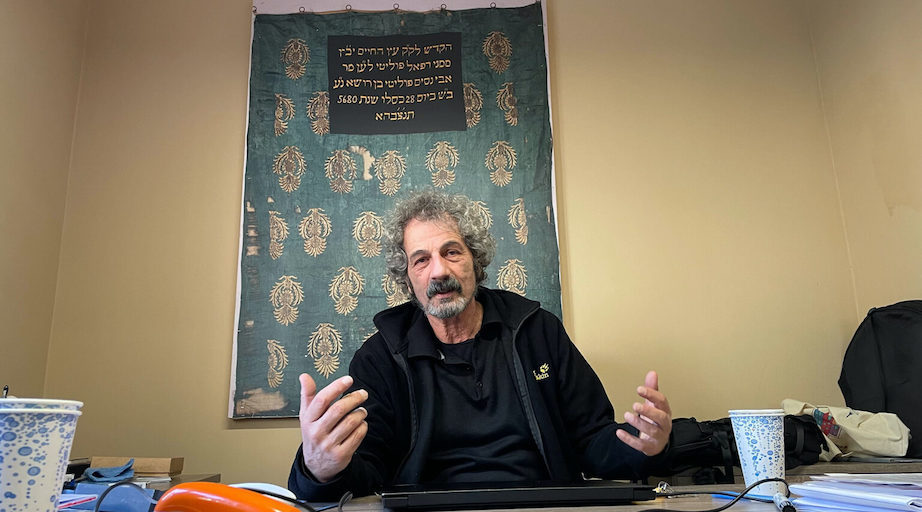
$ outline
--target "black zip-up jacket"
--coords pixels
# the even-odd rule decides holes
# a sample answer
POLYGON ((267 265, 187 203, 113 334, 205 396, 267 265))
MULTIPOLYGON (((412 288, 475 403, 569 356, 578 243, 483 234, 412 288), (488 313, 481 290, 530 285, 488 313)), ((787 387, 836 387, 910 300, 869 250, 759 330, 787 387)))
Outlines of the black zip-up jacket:
MULTIPOLYGON (((631 425, 614 422, 613 408, 598 377, 570 340, 559 320, 536 302, 513 293, 480 287, 476 299, 503 312, 502 342, 528 424, 551 480, 562 482, 579 480, 585 476, 612 479, 643 479, 656 469, 663 456, 648 457, 621 442, 614 433, 621 428, 638 433, 631 425)), ((347 468, 331 482, 318 483, 304 465, 301 447, 297 451, 287 486, 300 498, 315 501, 338 500, 347 490, 358 496, 370 494, 392 484, 412 484, 420 481, 432 435, 433 404, 420 403, 419 396, 432 396, 419 390, 431 386, 436 373, 430 358, 407 359, 408 331, 418 321, 427 321, 416 304, 406 303, 378 313, 373 320, 378 330, 355 354, 348 371, 355 381, 352 390, 365 389, 370 395, 363 405, 367 410, 368 433, 347 468)))

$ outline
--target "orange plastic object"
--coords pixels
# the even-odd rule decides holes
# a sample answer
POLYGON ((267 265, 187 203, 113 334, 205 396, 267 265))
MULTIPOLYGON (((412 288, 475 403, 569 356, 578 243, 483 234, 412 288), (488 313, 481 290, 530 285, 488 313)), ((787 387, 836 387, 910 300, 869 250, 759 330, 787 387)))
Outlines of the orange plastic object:
POLYGON ((212 482, 191 482, 177 485, 171 488, 162 495, 154 509, 155 512, 301 512, 301 509, 257 492, 212 482))

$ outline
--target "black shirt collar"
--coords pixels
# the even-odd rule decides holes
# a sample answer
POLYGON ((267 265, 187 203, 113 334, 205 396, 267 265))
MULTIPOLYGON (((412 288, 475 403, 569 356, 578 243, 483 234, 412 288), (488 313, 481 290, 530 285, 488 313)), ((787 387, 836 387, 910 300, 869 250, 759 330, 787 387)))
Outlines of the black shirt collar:
MULTIPOLYGON (((408 340, 408 350, 407 354, 409 358, 420 357, 429 357, 439 360, 443 358, 438 348, 441 343, 436 337, 426 316, 422 310, 418 310, 415 320, 408 330, 406 335, 408 340)), ((500 337, 502 329, 502 317, 500 312, 488 294, 477 293, 474 298, 483 306, 483 316, 481 328, 476 337, 491 339, 500 337)))

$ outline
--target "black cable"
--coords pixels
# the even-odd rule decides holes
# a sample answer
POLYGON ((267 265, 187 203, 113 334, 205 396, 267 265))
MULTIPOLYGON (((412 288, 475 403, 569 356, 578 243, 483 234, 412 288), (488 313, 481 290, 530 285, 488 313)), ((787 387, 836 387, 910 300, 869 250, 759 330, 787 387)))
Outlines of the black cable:
POLYGON ((337 508, 338 512, 343 512, 343 508, 346 503, 350 500, 352 499, 353 495, 351 491, 347 491, 341 498, 338 503, 338 507, 337 508))
MULTIPOLYGON (((765 498, 753 495, 754 496, 743 496, 743 499, 765 503, 773 503, 773 499, 765 498)), ((716 491, 708 494, 715 495, 725 496, 729 498, 736 498, 740 494, 727 491, 716 491)), ((685 493, 677 493, 676 496, 684 494, 685 493)))
MULTIPOLYGON (((782 478, 767 478, 755 482, 738 494, 728 503, 717 508, 695 511, 693 512, 719 512, 725 510, 744 498, 750 500, 768 503, 772 503, 772 500, 754 496, 745 496, 749 491, 761 484, 771 482, 782 482, 785 486, 785 495, 789 498, 790 492, 787 482, 782 478)), ((710 495, 717 494, 728 496, 733 496, 732 493, 721 491, 716 492, 694 491, 683 491, 681 492, 674 492, 659 494, 659 496, 670 497, 686 495, 706 494, 710 495)), ((654 509, 644 509, 638 512, 662 512, 662 508, 654 509)), ((684 512, 679 510, 673 510, 673 512, 684 512)))
MULTIPOLYGON (((669 498, 673 497, 697 495, 718 495, 733 498, 739 495, 739 493, 728 491, 672 491, 670 486, 666 482, 661 482, 659 486, 654 490, 658 495, 669 498)), ((751 495, 749 496, 743 496, 743 499, 766 503, 773 503, 773 500, 768 498, 764 498, 757 495, 751 495)))

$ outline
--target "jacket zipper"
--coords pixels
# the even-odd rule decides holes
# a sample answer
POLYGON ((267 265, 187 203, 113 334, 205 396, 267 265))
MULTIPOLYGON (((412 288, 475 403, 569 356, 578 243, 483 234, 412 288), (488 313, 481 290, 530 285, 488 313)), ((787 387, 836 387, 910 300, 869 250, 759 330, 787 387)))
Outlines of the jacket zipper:
MULTIPOLYGON (((406 453, 400 463, 397 467, 394 474, 399 475, 412 453, 418 436, 418 419, 416 409, 416 403, 413 386, 407 365, 407 361, 399 355, 399 352, 391 352, 391 354, 397 364, 404 372, 408 388, 410 417, 411 423, 411 437, 409 447, 406 453)), ((381 332, 381 336, 385 339, 385 343, 389 350, 391 345, 387 340, 383 332, 381 332)))
POLYGON ((526 380, 526 374, 516 347, 518 337, 518 333, 525 321, 535 314, 538 308, 534 308, 523 317, 512 333, 511 350, 513 359, 514 375, 517 387, 519 388, 519 394, 531 433, 536 443, 537 448, 544 462, 548 477, 552 479, 552 474, 548 459, 546 454, 540 427, 534 413, 526 380))

